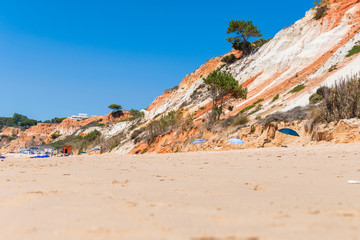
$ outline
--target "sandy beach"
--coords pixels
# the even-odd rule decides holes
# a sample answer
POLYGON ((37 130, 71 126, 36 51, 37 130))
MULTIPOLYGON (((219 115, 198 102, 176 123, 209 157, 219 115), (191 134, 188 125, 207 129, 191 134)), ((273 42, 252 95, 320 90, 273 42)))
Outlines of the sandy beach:
POLYGON ((348 184, 347 180, 360 180, 360 144, 282 148, 254 149, 223 152, 200 152, 180 154, 153 154, 137 156, 112 154, 43 159, 16 159, 11 157, 0 163, 1 186, 0 199, 0 239, 166 239, 223 240, 302 239, 360 239, 360 184, 348 184))

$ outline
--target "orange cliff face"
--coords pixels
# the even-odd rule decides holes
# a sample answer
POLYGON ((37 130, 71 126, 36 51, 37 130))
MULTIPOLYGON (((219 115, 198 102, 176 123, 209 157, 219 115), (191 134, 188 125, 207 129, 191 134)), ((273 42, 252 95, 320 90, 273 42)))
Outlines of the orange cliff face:
POLYGON ((2 145, 3 145, 2 150, 4 152, 16 152, 19 148, 24 147, 28 147, 34 145, 39 145, 43 143, 49 143, 53 140, 51 136, 54 133, 60 134, 60 136, 66 136, 70 135, 74 133, 82 127, 90 123, 97 121, 106 124, 113 124, 125 119, 131 117, 130 113, 127 111, 123 111, 123 115, 117 116, 111 113, 103 116, 93 116, 88 118, 84 120, 75 120, 68 118, 64 119, 60 124, 40 123, 35 126, 32 126, 24 131, 17 128, 7 128, 3 129, 2 134, 10 136, 14 134, 19 137, 9 142, 3 142, 2 145))
MULTIPOLYGON (((236 115, 245 108, 259 101, 262 103, 257 105, 256 112, 249 116, 251 123, 255 123, 255 118, 262 118, 277 111, 286 111, 298 106, 305 106, 309 104, 309 98, 321 85, 331 86, 334 82, 360 72, 360 53, 356 54, 350 57, 345 56, 353 47, 360 44, 360 0, 329 0, 329 8, 325 16, 318 20, 314 19, 316 8, 308 11, 305 17, 279 32, 273 39, 249 56, 244 57, 232 64, 228 64, 223 70, 231 73, 239 83, 248 88, 248 95, 246 100, 238 99, 227 99, 224 109, 226 109, 225 114, 222 118, 226 118, 230 115, 236 115), (304 89, 297 92, 290 91, 299 84, 305 85, 304 89), (227 111, 230 106, 233 110, 227 111)), ((177 91, 166 92, 155 100, 148 108, 149 113, 148 121, 158 115, 181 107, 192 113, 196 124, 201 124, 201 120, 211 109, 211 99, 205 95, 201 95, 204 99, 192 98, 191 93, 199 92, 198 88, 201 84, 200 80, 221 65, 221 57, 217 57, 208 61, 197 70, 185 77, 180 84, 177 91)), ((180 146, 170 145, 172 137, 181 141, 189 138, 198 136, 197 132, 187 132, 184 136, 178 131, 174 137, 175 131, 158 137, 150 146, 144 143, 139 144, 134 151, 147 149, 147 152, 172 152, 180 146)))

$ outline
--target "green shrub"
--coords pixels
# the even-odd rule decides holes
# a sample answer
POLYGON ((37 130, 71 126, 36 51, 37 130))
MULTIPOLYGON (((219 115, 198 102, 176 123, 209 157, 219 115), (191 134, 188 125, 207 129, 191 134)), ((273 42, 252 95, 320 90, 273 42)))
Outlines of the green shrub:
POLYGON ((328 0, 317 0, 314 2, 316 13, 315 11, 314 19, 317 20, 318 20, 326 16, 328 9, 328 0))
POLYGON ((101 136, 101 133, 97 130, 93 130, 93 131, 89 133, 89 134, 84 137, 84 138, 87 142, 91 142, 95 140, 97 137, 101 136))
POLYGON ((273 39, 273 38, 266 39, 262 38, 261 39, 253 41, 252 44, 256 46, 258 48, 262 47, 264 45, 269 42, 269 41, 273 39))
POLYGON ((330 88, 325 86, 321 86, 323 87, 318 88, 316 92, 318 94, 324 98, 325 96, 326 95, 330 93, 330 88))
POLYGON ((144 117, 144 112, 139 111, 134 109, 131 109, 130 112, 131 117, 132 115, 131 120, 140 118, 144 117))
POLYGON ((259 99, 253 104, 256 105, 259 103, 264 101, 264 99, 259 99))
POLYGON ((250 132, 252 133, 256 132, 254 131, 256 130, 254 125, 251 125, 251 129, 250 132))
POLYGON ((336 65, 332 65, 329 69, 328 71, 331 72, 337 69, 337 65, 335 64, 336 65))
POLYGON ((228 106, 228 110, 231 111, 233 111, 234 107, 235 106, 228 106))
POLYGON ((227 64, 231 64, 235 62, 237 59, 234 54, 230 54, 232 55, 228 55, 222 58, 221 61, 227 63, 227 64))
POLYGON ((259 104, 254 111, 250 112, 249 115, 251 115, 259 111, 260 111, 263 106, 262 104, 259 104))
POLYGON ((303 84, 299 84, 301 85, 298 85, 291 90, 290 92, 292 93, 296 93, 304 89, 305 87, 305 85, 303 84))
POLYGON ((67 117, 60 118, 56 117, 54 118, 56 122, 56 123, 60 123, 64 121, 66 118, 67 117))
POLYGON ((277 94, 277 95, 273 97, 272 102, 273 102, 279 99, 279 94, 277 94))
POLYGON ((146 147, 142 152, 141 154, 143 154, 147 152, 148 151, 148 147, 146 147))
POLYGON ((322 101, 323 99, 323 97, 317 93, 314 93, 314 94, 310 96, 309 101, 310 104, 316 104, 322 101))
POLYGON ((83 140, 83 137, 81 135, 77 135, 79 136, 74 137, 74 141, 79 141, 83 140))
POLYGON ((97 126, 102 127, 107 126, 103 123, 98 123, 97 126))
POLYGON ((360 45, 357 45, 355 46, 350 50, 346 56, 346 57, 350 57, 360 52, 360 45))
POLYGON ((52 135, 51 133, 51 138, 54 139, 55 139, 61 136, 60 134, 54 133, 52 135))
POLYGON ((133 140, 139 136, 139 134, 143 131, 141 130, 135 130, 131 135, 131 139, 133 140))
POLYGON ((257 105, 253 104, 251 105, 246 107, 241 110, 240 113, 243 113, 255 107, 257 105))

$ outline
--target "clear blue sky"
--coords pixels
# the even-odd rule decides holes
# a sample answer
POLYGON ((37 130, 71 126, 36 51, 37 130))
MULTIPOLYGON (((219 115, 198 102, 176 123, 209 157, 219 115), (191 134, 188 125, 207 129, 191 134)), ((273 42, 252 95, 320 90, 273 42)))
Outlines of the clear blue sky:
POLYGON ((221 55, 231 50, 231 45, 225 41, 227 24, 232 20, 252 20, 262 32, 265 38, 273 37, 278 31, 303 17, 306 11, 312 7, 313 0, 295 1, 284 0, 232 1, 199 1, 195 0, 171 1, 155 0, 151 1, 89 0, 39 0, 35 1, 23 0, 0 0, 0 116, 11 116, 16 112, 38 120, 44 120, 56 117, 69 116, 80 112, 97 115, 109 113, 107 106, 113 103, 120 104, 126 109, 134 108, 138 109, 145 108, 165 90, 179 84, 185 75, 192 72, 207 60, 215 56, 221 55))

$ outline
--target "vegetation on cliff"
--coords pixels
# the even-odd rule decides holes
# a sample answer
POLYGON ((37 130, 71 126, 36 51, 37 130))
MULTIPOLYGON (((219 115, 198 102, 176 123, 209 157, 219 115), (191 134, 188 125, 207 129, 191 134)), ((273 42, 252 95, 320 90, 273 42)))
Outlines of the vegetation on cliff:
POLYGON ((238 98, 246 99, 247 95, 247 88, 243 89, 241 85, 239 87, 239 83, 230 73, 222 72, 217 70, 210 73, 205 79, 204 77, 204 82, 208 87, 209 92, 213 102, 212 114, 213 120, 218 120, 223 112, 224 98, 227 96, 238 98))
POLYGON ((249 41, 250 38, 256 37, 260 37, 262 36, 261 31, 257 29, 257 26, 253 25, 252 21, 237 20, 234 20, 230 21, 229 26, 227 30, 227 34, 232 34, 233 36, 227 38, 226 40, 231 43, 234 49, 242 51, 244 55, 246 55, 250 54, 253 48, 252 44, 249 41))
POLYGON ((117 111, 118 111, 122 110, 122 106, 117 104, 112 104, 107 107, 109 108, 116 112, 117 111))
POLYGON ((314 18, 316 20, 318 20, 326 16, 328 9, 329 9, 328 4, 328 0, 315 0, 314 3, 316 12, 314 18))
POLYGON ((15 113, 14 113, 13 117, 0 117, 0 129, 4 127, 20 127, 24 129, 26 129, 37 124, 38 122, 42 122, 32 119, 30 119, 26 116, 21 114, 15 113))
POLYGON ((360 52, 360 45, 355 45, 348 53, 346 56, 346 57, 350 57, 360 52))
POLYGON ((338 121, 342 119, 360 118, 360 77, 354 75, 353 77, 339 81, 332 87, 323 91, 323 96, 324 100, 319 106, 319 116, 323 122, 338 121))

